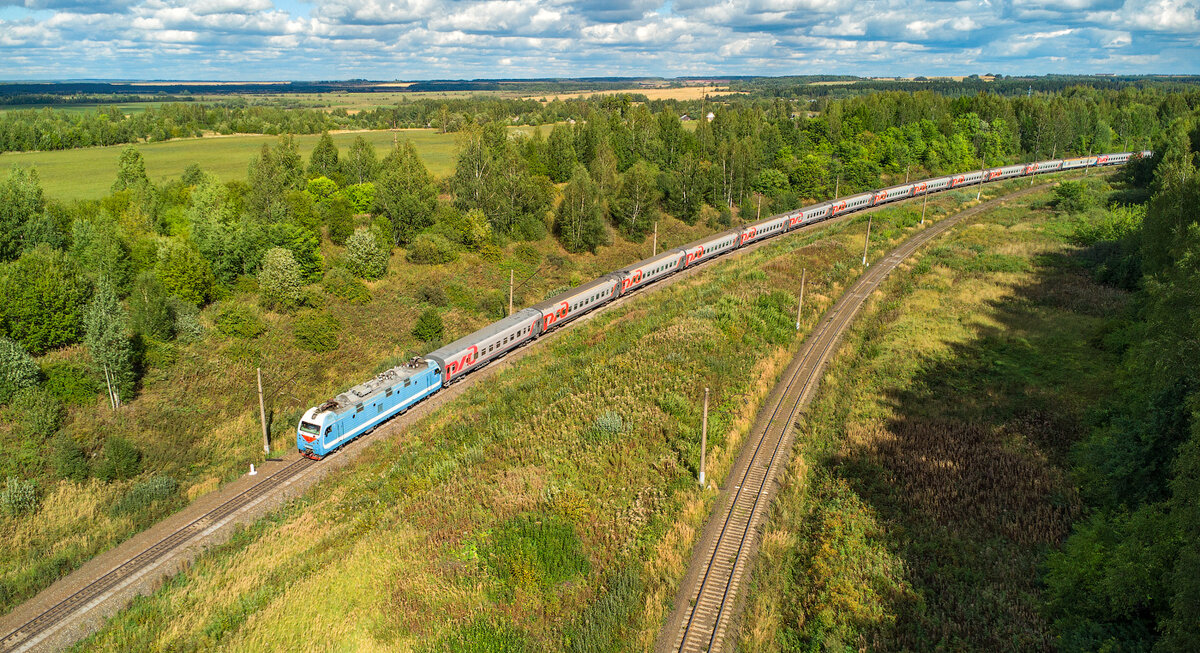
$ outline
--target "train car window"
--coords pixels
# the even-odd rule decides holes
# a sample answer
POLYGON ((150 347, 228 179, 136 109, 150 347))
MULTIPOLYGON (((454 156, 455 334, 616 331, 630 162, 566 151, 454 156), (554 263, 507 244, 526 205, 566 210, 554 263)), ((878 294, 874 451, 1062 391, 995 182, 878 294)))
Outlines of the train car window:
POLYGON ((406 379, 404 383, 404 387, 409 387, 411 384, 411 379, 406 379))
POLYGON ((364 405, 360 403, 356 405, 356 413, 360 412, 364 409, 364 405))
POLYGON ((332 426, 328 427, 327 427, 325 431, 325 435, 327 435, 331 434, 332 428, 332 426))
POLYGON ((391 397, 393 394, 393 388, 388 388, 386 392, 385 393, 385 397, 391 397))

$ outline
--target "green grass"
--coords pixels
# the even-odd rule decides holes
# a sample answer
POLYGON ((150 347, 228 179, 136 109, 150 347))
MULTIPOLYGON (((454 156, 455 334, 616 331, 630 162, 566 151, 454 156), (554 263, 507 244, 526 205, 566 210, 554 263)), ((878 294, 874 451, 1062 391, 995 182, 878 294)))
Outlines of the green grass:
MULTIPOLYGON (((722 479, 763 398, 799 344, 794 327, 795 292, 802 268, 808 270, 804 332, 858 272, 865 218, 778 241, 733 260, 719 262, 689 280, 636 299, 563 333, 398 435, 373 444, 352 466, 317 485, 298 506, 287 506, 195 565, 150 597, 139 599, 79 649, 208 648, 214 646, 251 650, 297 648, 318 640, 336 648, 451 650, 476 640, 513 642, 532 650, 649 648, 683 574, 693 538, 715 497, 695 487, 699 424, 698 389, 712 388, 708 471, 715 483, 722 479)), ((378 339, 371 334, 403 334, 413 318, 409 299, 375 289, 370 314, 347 319, 351 351, 378 339)), ((913 228, 910 209, 898 207, 875 214, 871 256, 878 257, 913 228)), ((342 356, 311 360, 317 378, 353 379, 345 366, 323 369, 342 356)), ((236 444, 244 453, 253 450, 253 420, 241 419, 236 444)), ((941 216, 956 200, 947 196, 931 203, 931 216, 941 216)), ((385 357, 359 351, 355 359, 375 361, 385 357)), ((311 386, 313 376, 300 375, 297 385, 311 386)), ((563 282, 547 278, 540 293, 563 282)), ((453 285, 445 275, 434 283, 453 285)))
MULTIPOLYGON (((44 152, 0 153, 0 173, 14 165, 37 168, 47 197, 60 200, 97 199, 108 194, 116 174, 118 157, 124 145, 44 152)), ((195 163, 225 181, 246 178, 249 161, 258 154, 263 144, 274 144, 278 137, 265 135, 236 135, 136 144, 144 156, 147 175, 156 182, 179 177, 190 164, 195 163)), ((333 137, 343 156, 356 137, 362 136, 375 146, 381 158, 391 150, 394 139, 412 141, 432 175, 443 176, 453 172, 455 144, 454 134, 442 134, 432 129, 334 133, 333 137)), ((300 135, 294 137, 305 160, 320 135, 300 135)))
POLYGON ((741 650, 1044 650, 1054 642, 1040 611, 1038 565, 1045 553, 1061 542, 1081 507, 1064 469, 1065 451, 1108 394, 1117 357, 1100 344, 1111 317, 1120 313, 1127 299, 1122 293, 1096 285, 1079 267, 1062 223, 1072 219, 1044 209, 1049 192, 1042 192, 958 226, 887 283, 846 339, 800 429, 802 436, 767 526, 746 612, 738 631, 741 650))

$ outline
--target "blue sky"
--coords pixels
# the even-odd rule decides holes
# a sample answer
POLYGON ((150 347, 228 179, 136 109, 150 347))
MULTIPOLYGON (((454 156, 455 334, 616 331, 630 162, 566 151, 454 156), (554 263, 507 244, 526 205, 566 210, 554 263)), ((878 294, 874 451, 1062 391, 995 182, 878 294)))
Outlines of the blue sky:
POLYGON ((295 80, 366 78, 379 80, 449 78, 758 74, 771 75, 830 73, 887 76, 979 74, 1110 73, 1200 73, 1200 0, 977 0, 973 1, 823 0, 297 0, 0 0, 0 79, 128 78, 141 79, 295 80))

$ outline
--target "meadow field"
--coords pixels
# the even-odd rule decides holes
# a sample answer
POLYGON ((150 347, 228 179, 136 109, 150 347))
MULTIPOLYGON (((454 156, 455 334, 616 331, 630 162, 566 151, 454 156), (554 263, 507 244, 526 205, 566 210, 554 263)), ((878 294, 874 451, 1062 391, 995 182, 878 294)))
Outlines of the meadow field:
MULTIPOLYGON (((1068 449, 1109 395, 1120 353, 1105 345, 1105 333, 1129 301, 1126 293, 1095 283, 1078 262, 1072 236, 1084 220, 1047 207, 1052 192, 1042 191, 975 218, 927 249, 886 283, 844 342, 800 428, 796 450, 765 530, 738 639, 743 651, 844 650, 1053 650, 1054 638, 1043 616, 1039 569, 1045 554, 1060 544, 1082 508, 1064 463, 1068 449)), ((1107 195, 1100 182, 1092 190, 1107 195)))
MULTIPOLYGON (((180 176, 189 164, 195 163, 226 181, 246 178, 249 161, 258 154, 263 144, 274 144, 279 137, 270 135, 231 135, 135 144, 143 156, 148 177, 156 183, 180 176)), ((107 194, 116 175, 118 158, 124 145, 69 150, 38 152, 0 153, 0 169, 6 170, 13 166, 36 167, 47 196, 58 200, 97 199, 107 194)), ((381 158, 391 150, 394 141, 412 141, 432 175, 443 176, 453 172, 455 141, 454 134, 443 134, 434 129, 404 129, 392 131, 353 131, 332 133, 335 142, 344 153, 359 135, 375 146, 381 158)), ((306 158, 320 136, 314 134, 294 136, 301 152, 306 158)))
MULTIPOLYGON (((239 650, 298 647, 315 641, 346 650, 615 650, 648 648, 670 606, 695 537, 717 493, 696 488, 700 388, 713 388, 709 441, 710 477, 719 484, 763 399, 821 312, 859 272, 866 219, 862 216, 806 234, 784 238, 728 261, 721 261, 674 285, 630 300, 560 335, 432 414, 368 448, 354 465, 206 555, 151 596, 137 601, 77 649, 96 650, 229 648, 239 650), (806 312, 799 334, 793 325, 800 270, 807 269, 806 312)), ((421 305, 393 289, 368 306, 371 315, 346 321, 353 349, 378 340, 377 333, 399 333, 421 305)), ((920 206, 901 205, 874 214, 870 257, 878 257, 917 227, 920 206)), ((300 381, 338 389, 372 353, 324 370, 343 355, 305 355, 313 370, 300 381)), ((220 434, 196 435, 252 452, 253 413, 248 403, 220 434)), ((957 191, 929 202, 931 220, 974 201, 974 196, 957 191)), ((275 441, 287 447, 291 423, 285 421, 275 441)), ((412 349, 393 344, 391 351, 406 356, 412 349)), ((996 194, 1020 185, 987 189, 996 194)))

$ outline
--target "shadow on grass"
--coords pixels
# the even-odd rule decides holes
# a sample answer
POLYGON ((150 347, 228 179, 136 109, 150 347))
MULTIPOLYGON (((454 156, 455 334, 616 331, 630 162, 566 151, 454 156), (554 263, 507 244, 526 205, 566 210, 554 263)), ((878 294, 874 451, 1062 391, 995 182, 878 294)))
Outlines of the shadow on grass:
MULTIPOLYGON (((1080 256, 1053 255, 1034 261, 1034 280, 987 304, 986 319, 976 320, 973 336, 937 360, 928 360, 911 381, 889 390, 885 403, 895 417, 867 432, 847 432, 842 448, 825 461, 826 469, 872 508, 882 528, 877 543, 902 563, 902 585, 908 590, 883 593, 894 619, 877 622, 863 634, 874 649, 1048 650, 1054 642, 1047 624, 1039 615, 1038 566, 1045 553, 1064 539, 1081 506, 1066 473, 1068 448, 1083 435, 1094 411, 1102 410, 1109 370, 1115 365, 1116 353, 1105 350, 1105 334, 1126 302, 1121 292, 1095 285, 1081 269, 1080 256)), ((862 350, 869 359, 873 340, 885 337, 890 319, 887 310, 869 329, 862 350)))

